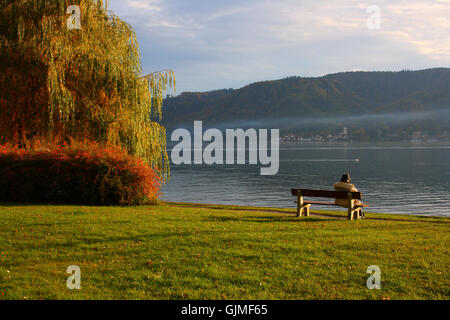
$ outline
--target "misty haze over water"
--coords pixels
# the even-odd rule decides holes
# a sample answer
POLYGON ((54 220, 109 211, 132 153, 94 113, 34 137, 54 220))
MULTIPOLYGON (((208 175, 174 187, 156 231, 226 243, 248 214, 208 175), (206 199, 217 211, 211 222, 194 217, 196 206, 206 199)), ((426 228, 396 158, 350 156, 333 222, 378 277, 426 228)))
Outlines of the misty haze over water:
POLYGON ((323 128, 331 125, 335 125, 341 123, 347 125, 356 124, 377 126, 377 122, 381 121, 386 124, 393 125, 399 125, 413 121, 446 121, 450 124, 450 109, 435 110, 412 112, 403 112, 376 114, 348 115, 325 117, 303 117, 277 118, 254 120, 246 120, 227 123, 221 123, 216 126, 219 128, 248 128, 252 127, 261 128, 279 128, 312 127, 323 128))
MULTIPOLYGON (((234 128, 293 128, 324 129, 331 126, 342 125, 347 125, 357 124, 362 126, 379 128, 379 123, 390 125, 403 125, 413 122, 422 121, 437 122, 441 123, 446 122, 450 126, 450 109, 446 108, 441 108, 443 109, 409 112, 399 112, 376 114, 366 114, 346 115, 323 117, 300 117, 278 118, 274 117, 265 119, 244 119, 240 121, 213 123, 207 121, 203 121, 204 129, 215 128, 221 129, 234 128)), ((184 128, 191 131, 193 126, 192 122, 187 123, 178 123, 176 128, 184 128)))

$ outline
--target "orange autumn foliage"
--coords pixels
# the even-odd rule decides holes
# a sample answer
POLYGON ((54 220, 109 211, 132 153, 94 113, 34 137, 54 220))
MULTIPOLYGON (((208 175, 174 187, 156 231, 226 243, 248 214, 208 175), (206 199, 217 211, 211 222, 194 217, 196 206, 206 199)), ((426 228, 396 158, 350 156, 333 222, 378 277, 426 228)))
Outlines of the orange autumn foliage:
POLYGON ((0 201, 11 202, 57 203, 96 205, 128 205, 151 204, 156 202, 161 183, 160 179, 153 169, 139 157, 130 155, 122 148, 103 146, 94 142, 83 142, 71 141, 70 144, 56 145, 45 143, 37 143, 32 147, 26 148, 20 148, 9 145, 0 145, 0 197, 0 201))

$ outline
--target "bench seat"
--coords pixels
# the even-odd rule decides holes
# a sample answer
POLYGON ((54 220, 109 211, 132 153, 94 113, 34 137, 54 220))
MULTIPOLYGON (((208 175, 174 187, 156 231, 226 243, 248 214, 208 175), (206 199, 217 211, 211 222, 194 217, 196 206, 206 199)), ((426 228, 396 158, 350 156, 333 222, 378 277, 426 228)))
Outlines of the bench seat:
POLYGON ((313 201, 304 200, 304 197, 318 197, 325 198, 342 199, 347 200, 348 206, 347 205, 348 213, 348 219, 353 220, 354 218, 359 219, 362 217, 362 209, 370 206, 366 204, 357 204, 357 200, 362 200, 362 196, 360 192, 333 191, 325 190, 296 189, 291 189, 292 195, 297 197, 297 217, 305 216, 309 216, 310 210, 311 205, 316 205, 341 206, 336 204, 335 202, 313 201))
MULTIPOLYGON (((319 205, 325 205, 334 206, 336 205, 335 202, 316 201, 310 201, 306 200, 305 199, 304 204, 319 205)), ((361 204, 363 205, 354 205, 354 207, 360 207, 365 208, 370 206, 366 204, 361 204)), ((294 202, 297 203, 297 201, 294 202)))

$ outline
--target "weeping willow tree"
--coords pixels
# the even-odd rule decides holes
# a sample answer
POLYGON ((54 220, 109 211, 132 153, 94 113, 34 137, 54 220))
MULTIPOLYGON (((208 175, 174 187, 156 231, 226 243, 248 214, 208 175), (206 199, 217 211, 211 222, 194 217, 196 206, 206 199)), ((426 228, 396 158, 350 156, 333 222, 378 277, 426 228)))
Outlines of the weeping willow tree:
POLYGON ((71 139, 82 140, 92 140, 110 145, 122 146, 130 153, 143 157, 164 177, 168 176, 168 158, 166 150, 166 130, 160 123, 162 115, 162 100, 169 88, 175 88, 175 78, 172 71, 158 72, 142 77, 139 46, 133 28, 108 10, 107 4, 100 0, 0 0, 0 144, 9 143, 26 146, 42 140, 58 143, 71 139), (73 17, 68 8, 74 4, 81 9, 80 24, 82 29, 70 28, 68 24, 73 17))

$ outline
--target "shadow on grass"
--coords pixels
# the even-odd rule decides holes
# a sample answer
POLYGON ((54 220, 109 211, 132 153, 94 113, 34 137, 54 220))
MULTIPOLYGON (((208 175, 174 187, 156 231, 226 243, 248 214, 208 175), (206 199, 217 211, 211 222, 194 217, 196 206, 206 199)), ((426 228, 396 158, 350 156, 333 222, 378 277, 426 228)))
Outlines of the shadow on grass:
POLYGON ((164 204, 174 207, 188 208, 201 209, 222 210, 237 211, 270 212, 286 214, 295 214, 295 209, 281 208, 259 207, 246 206, 230 205, 207 204, 197 203, 184 203, 168 202, 164 202, 164 204))
MULTIPOLYGON (((76 227, 77 225, 72 221, 69 221, 65 222, 56 222, 40 223, 36 223, 22 224, 23 227, 46 227, 61 226, 68 225, 76 227)), ((127 225, 131 224, 131 221, 108 221, 108 224, 115 225, 127 225)), ((89 225, 96 225, 100 226, 104 225, 104 222, 100 221, 96 221, 98 222, 89 222, 89 225)))
MULTIPOLYGON (((194 234, 193 232, 177 232, 173 233, 163 233, 147 234, 128 236, 99 237, 93 235, 79 236, 76 238, 70 238, 70 241, 58 242, 58 240, 50 241, 45 244, 45 249, 54 248, 72 248, 79 245, 88 246, 92 246, 101 244, 106 243, 114 247, 115 243, 123 244, 123 242, 142 242, 154 240, 168 240, 171 238, 183 238, 191 236, 194 234)), ((37 249, 43 246, 40 244, 36 244, 34 243, 27 246, 28 249, 37 249)), ((211 231, 202 231, 201 234, 214 234, 217 232, 211 231)), ((200 232, 195 233, 197 234, 200 232)))
MULTIPOLYGON (((71 203, 65 203, 67 204, 61 203, 38 203, 40 202, 32 203, 33 202, 27 203, 6 202, 0 202, 0 207, 29 207, 36 206, 63 207, 73 206, 84 207, 90 207, 88 206, 97 207, 101 207, 100 205, 98 206, 81 204, 71 203)), ((105 206, 103 207, 107 207, 109 206, 105 206)))
POLYGON ((311 217, 307 217, 297 218, 298 217, 270 216, 265 217, 263 216, 256 216, 234 217, 210 217, 212 216, 202 219, 206 221, 225 222, 233 222, 231 221, 240 222, 249 222, 270 223, 274 222, 289 223, 300 223, 317 222, 332 221, 336 221, 335 219, 331 219, 311 217))
POLYGON ((123 208, 146 207, 150 207, 153 205, 149 204, 133 206, 107 205, 97 204, 70 203, 43 203, 45 202, 39 203, 40 202, 32 203, 33 202, 28 203, 6 202, 0 202, 0 207, 24 207, 41 206, 56 207, 87 207, 110 208, 123 208))
POLYGON ((9 202, 11 203, 5 202, 0 202, 0 207, 4 207, 19 206, 25 207, 34 206, 40 206, 47 205, 49 204, 27 203, 21 203, 9 202))

